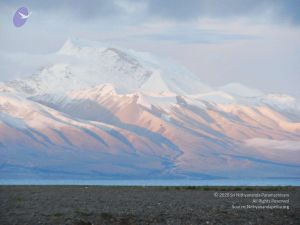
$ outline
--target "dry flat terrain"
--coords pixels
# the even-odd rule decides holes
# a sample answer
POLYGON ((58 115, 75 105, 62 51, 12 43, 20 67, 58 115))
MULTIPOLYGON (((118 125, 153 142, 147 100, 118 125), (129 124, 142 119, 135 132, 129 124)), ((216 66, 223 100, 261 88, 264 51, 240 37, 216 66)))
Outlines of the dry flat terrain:
POLYGON ((300 188, 292 187, 253 188, 245 187, 114 187, 92 186, 0 186, 0 225, 33 225, 37 224, 62 225, 91 225, 104 224, 111 225, 118 224, 122 225, 135 224, 139 225, 150 224, 168 224, 173 225, 180 224, 184 225, 193 224, 215 224, 219 225, 226 224, 231 225, 256 224, 269 225, 276 224, 281 225, 300 224, 300 188), (264 206, 268 205, 289 206, 289 209, 233 209, 232 204, 236 207, 245 205, 264 206), (272 194, 285 194, 285 197, 276 196, 270 197, 245 197, 249 193, 255 194, 259 193, 272 194), (235 195, 239 195, 244 197, 232 197, 235 195), (253 203, 253 199, 260 202, 253 203), (267 204, 266 200, 273 201, 267 204), (275 200, 284 200, 276 203, 275 200))

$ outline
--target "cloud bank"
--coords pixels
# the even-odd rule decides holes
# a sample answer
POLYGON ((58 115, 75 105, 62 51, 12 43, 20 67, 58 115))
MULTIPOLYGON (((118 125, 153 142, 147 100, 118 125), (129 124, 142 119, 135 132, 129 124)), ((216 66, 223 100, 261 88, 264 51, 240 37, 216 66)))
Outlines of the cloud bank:
POLYGON ((91 0, 87 1, 77 0, 26 0, 22 1, 12 0, 8 0, 0 2, 0 7, 5 8, 14 8, 20 5, 21 3, 29 7, 46 12, 51 12, 62 11, 82 20, 88 20, 98 18, 117 17, 121 17, 125 15, 129 15, 134 17, 139 14, 143 14, 144 18, 157 18, 180 21, 197 19, 201 18, 224 19, 251 18, 256 17, 257 19, 266 20, 275 23, 280 23, 285 22, 296 25, 300 25, 300 1, 296 0, 289 0, 285 1, 279 0, 218 0, 157 0, 91 0))

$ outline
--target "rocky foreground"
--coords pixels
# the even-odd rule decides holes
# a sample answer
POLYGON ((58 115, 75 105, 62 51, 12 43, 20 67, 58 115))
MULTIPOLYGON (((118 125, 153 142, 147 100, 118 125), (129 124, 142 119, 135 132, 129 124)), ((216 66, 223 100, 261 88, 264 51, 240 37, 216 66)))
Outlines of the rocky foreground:
POLYGON ((214 224, 221 225, 262 224, 275 225, 300 224, 300 187, 261 187, 257 188, 241 187, 118 187, 84 186, 0 186, 0 224, 11 225, 33 225, 37 224, 52 225, 71 225, 134 224, 140 225, 147 224, 169 224, 173 225, 180 224, 214 224), (265 196, 255 197, 246 197, 249 194, 259 194, 265 196), (278 208, 257 208, 268 205, 278 208), (249 208, 238 208, 245 206, 249 208))

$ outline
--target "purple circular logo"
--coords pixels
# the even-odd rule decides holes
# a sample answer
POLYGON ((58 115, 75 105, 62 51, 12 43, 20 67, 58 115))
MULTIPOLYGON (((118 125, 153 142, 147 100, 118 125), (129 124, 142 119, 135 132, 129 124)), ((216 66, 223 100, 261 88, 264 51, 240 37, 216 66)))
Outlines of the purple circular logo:
POLYGON ((15 13, 13 18, 13 22, 16 27, 20 27, 24 25, 29 17, 31 13, 29 13, 29 11, 26 7, 22 7, 18 9, 15 13))

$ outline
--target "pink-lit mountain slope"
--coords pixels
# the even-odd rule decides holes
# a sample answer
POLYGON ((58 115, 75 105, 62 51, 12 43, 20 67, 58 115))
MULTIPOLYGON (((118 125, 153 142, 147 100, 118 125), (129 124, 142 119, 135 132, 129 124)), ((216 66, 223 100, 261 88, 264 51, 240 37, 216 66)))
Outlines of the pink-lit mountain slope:
POLYGON ((296 99, 288 95, 264 93, 258 90, 249 88, 237 83, 229 84, 222 87, 211 87, 202 83, 196 75, 168 60, 159 58, 147 53, 140 53, 130 50, 103 45, 98 43, 69 40, 55 55, 61 62, 45 65, 43 69, 24 79, 14 80, 0 85, 0 172, 2 177, 42 177, 99 178, 209 178, 224 177, 229 178, 252 177, 298 177, 300 173, 300 110, 296 99))

